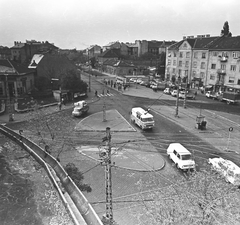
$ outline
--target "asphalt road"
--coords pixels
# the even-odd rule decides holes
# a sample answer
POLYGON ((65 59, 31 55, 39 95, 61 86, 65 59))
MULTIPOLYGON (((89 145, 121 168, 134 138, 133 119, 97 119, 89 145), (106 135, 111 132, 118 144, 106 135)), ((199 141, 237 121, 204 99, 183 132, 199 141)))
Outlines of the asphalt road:
MULTIPOLYGON (((119 225, 129 225, 136 224, 134 220, 131 216, 132 212, 128 209, 130 205, 135 210, 139 207, 136 199, 138 196, 140 186, 139 181, 146 182, 151 182, 150 189, 167 187, 186 174, 178 170, 166 156, 166 149, 169 144, 173 142, 180 142, 193 151, 197 165, 197 169, 206 168, 206 159, 219 154, 218 150, 192 133, 187 131, 177 124, 170 121, 156 111, 154 113, 156 125, 153 131, 143 131, 136 127, 139 132, 143 134, 166 160, 166 166, 161 170, 154 173, 145 173, 121 169, 112 169, 113 185, 113 207, 114 217, 117 222, 120 221, 119 225), (157 182, 153 182, 153 178, 157 178, 157 182)), ((53 124, 49 124, 53 130, 57 131, 58 135, 55 140, 57 142, 52 144, 57 151, 51 154, 56 155, 60 152, 61 163, 65 165, 70 162, 75 163, 84 175, 84 183, 90 184, 93 191, 90 193, 84 193, 88 200, 92 204, 98 215, 102 215, 105 211, 105 186, 104 167, 92 160, 82 156, 76 151, 75 147, 79 145, 93 145, 98 146, 101 144, 102 134, 98 132, 74 132, 73 127, 83 118, 75 118, 71 117, 72 108, 53 115, 53 124), (61 141, 64 137, 67 141, 63 146, 61 141)), ((95 79, 91 79, 91 91, 93 94, 96 90, 100 93, 110 90, 111 95, 107 97, 102 97, 96 102, 90 105, 90 109, 87 115, 102 111, 104 105, 107 109, 115 109, 130 122, 130 117, 129 113, 132 107, 139 106, 143 106, 147 107, 157 105, 175 104, 176 99, 170 96, 169 99, 160 101, 145 98, 131 97, 123 95, 119 92, 111 89, 107 86, 95 81, 95 79)), ((188 102, 188 107, 199 107, 210 109, 228 111, 238 113, 239 106, 231 106, 205 98, 204 96, 197 96, 197 100, 188 102)), ((29 130, 33 129, 32 124, 19 124, 19 127, 29 130)), ((30 137, 38 143, 39 137, 33 132, 29 132, 30 137)), ((142 148, 141 140, 136 140, 136 147, 142 148)), ((45 132, 46 140, 49 138, 49 132, 45 132)), ((16 124, 15 129, 19 129, 16 124)), ((112 142, 116 142, 113 137, 112 142)))

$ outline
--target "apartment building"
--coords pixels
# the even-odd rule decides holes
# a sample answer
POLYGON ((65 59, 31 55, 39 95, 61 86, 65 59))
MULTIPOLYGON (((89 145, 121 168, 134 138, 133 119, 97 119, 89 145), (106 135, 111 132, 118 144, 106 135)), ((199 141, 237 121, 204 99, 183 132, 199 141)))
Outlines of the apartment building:
POLYGON ((22 63, 28 63, 31 59, 34 54, 38 53, 55 52, 53 51, 57 52, 58 48, 52 44, 47 41, 44 42, 32 40, 26 40, 26 42, 25 43, 20 41, 14 41, 14 46, 10 48, 11 50, 11 59, 17 62, 22 63))
POLYGON ((167 47, 165 79, 174 82, 181 77, 181 82, 189 84, 193 88, 197 88, 201 87, 210 88, 216 91, 225 91, 227 88, 237 92, 240 90, 240 36, 232 37, 226 37, 222 36, 210 37, 210 35, 198 35, 197 37, 189 36, 190 37, 185 37, 179 42, 167 47))

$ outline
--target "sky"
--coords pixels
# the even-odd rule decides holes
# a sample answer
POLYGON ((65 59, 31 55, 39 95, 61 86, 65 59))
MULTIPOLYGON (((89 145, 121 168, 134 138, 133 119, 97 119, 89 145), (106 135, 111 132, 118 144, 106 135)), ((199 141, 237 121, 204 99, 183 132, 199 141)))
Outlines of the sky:
POLYGON ((62 49, 73 49, 82 50, 87 48, 92 45, 98 45, 103 46, 116 41, 133 43, 137 40, 179 41, 183 39, 183 36, 194 36, 208 34, 212 36, 219 36, 225 21, 228 21, 230 31, 234 37, 240 35, 240 16, 239 12, 240 8, 240 0, 135 0, 49 0, 0 0, 0 46, 5 46, 12 47, 15 41, 27 42, 25 40, 47 41, 62 49))

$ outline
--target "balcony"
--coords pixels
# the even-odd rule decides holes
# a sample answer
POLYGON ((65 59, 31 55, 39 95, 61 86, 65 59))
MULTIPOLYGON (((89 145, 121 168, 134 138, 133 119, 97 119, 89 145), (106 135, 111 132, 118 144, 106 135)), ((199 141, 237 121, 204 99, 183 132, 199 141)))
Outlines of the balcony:
POLYGON ((218 75, 226 75, 226 70, 222 69, 218 69, 217 71, 218 75))
POLYGON ((219 55, 219 58, 221 62, 227 62, 228 58, 228 56, 223 56, 219 55))

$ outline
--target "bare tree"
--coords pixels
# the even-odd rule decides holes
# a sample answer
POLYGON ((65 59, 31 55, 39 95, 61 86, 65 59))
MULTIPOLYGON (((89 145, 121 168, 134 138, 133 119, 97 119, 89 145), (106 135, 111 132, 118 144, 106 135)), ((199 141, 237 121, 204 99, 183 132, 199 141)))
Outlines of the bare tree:
MULTIPOLYGON (((211 170, 207 171, 194 172, 187 180, 180 180, 170 186, 149 192, 141 192, 137 200, 142 200, 142 206, 141 210, 137 209, 132 211, 135 216, 138 220, 140 225, 146 225, 144 224, 153 225, 162 224, 167 225, 180 224, 184 225, 195 224, 213 225, 216 224, 227 225, 240 224, 240 213, 239 209, 240 199, 240 190, 232 185, 225 182, 224 179, 211 170)), ((139 188, 143 190, 145 185, 150 185, 142 182, 139 188)))

